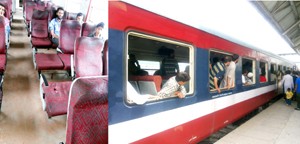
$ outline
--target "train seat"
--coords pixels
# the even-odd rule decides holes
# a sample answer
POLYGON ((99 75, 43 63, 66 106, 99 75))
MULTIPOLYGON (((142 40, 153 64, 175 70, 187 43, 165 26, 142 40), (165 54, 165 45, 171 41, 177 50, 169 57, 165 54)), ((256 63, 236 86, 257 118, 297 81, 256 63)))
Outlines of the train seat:
MULTIPOLYGON (((100 39, 96 38, 86 37, 81 37, 76 39, 75 45, 74 62, 74 69, 72 66, 72 76, 75 78, 91 76, 102 76, 102 61, 101 52, 103 48, 103 43, 100 39)), ((67 88, 68 83, 70 86, 71 82, 54 82, 48 83, 45 76, 41 75, 41 79, 40 86, 43 109, 47 111, 48 117, 50 117, 67 113, 66 105, 69 92, 70 89, 67 88), (65 87, 62 91, 57 87, 65 87), (59 96, 59 100, 55 98, 59 96), (55 106, 59 104, 61 106, 55 106), (55 100, 55 104, 53 103, 55 100)), ((72 64, 73 66, 73 59, 72 64)))
POLYGON ((87 36, 95 31, 96 27, 95 25, 88 23, 83 23, 82 26, 82 33, 81 31, 82 36, 87 36))
POLYGON ((45 70, 59 70, 64 68, 64 66, 62 62, 58 56, 59 55, 53 54, 41 54, 43 53, 39 54, 39 53, 35 55, 36 64, 36 68, 38 71, 45 70))
POLYGON ((52 47, 52 43, 49 38, 48 35, 48 17, 49 13, 48 11, 34 10, 32 17, 31 26, 31 39, 32 47, 36 49, 39 48, 47 48, 52 47))
POLYGON ((42 1, 36 1, 37 7, 34 9, 42 10, 43 12, 46 8, 45 5, 46 7, 46 3, 42 1))
POLYGON ((5 25, 4 18, 2 17, 0 17, 0 69, 1 75, 2 75, 5 69, 6 63, 6 42, 5 29, 5 25))
POLYGON ((74 54, 74 44, 76 37, 80 37, 81 27, 81 26, 78 21, 70 20, 63 20, 61 24, 60 41, 58 53, 61 51, 63 52, 60 54, 49 54, 39 53, 35 54, 34 62, 36 67, 36 68, 39 72, 43 70, 70 70, 71 66, 71 55, 74 54), (61 62, 63 66, 61 68, 61 62))
POLYGON ((64 64, 64 69, 69 70, 71 69, 67 69, 71 67, 70 63, 70 59, 71 59, 69 56, 73 54, 74 54, 74 45, 76 38, 80 37, 81 35, 81 25, 78 21, 74 20, 63 20, 61 24, 60 36, 59 43, 59 47, 58 49, 63 53, 59 55, 59 56, 64 64), (69 57, 70 58, 65 58, 68 57, 69 57))
POLYGON ((76 20, 77 13, 68 12, 67 17, 68 20, 76 20))
POLYGON ((66 138, 66 144, 76 143, 80 143, 85 142, 83 143, 103 144, 108 143, 108 76, 101 76, 99 77, 83 78, 79 78, 74 81, 71 87, 69 96, 68 111, 67 121, 66 138))
POLYGON ((162 80, 161 76, 157 76, 158 75, 154 76, 131 76, 129 77, 129 81, 136 81, 138 85, 138 92, 141 94, 146 94, 157 95, 157 92, 160 91, 161 87, 162 80))
POLYGON ((106 40, 104 44, 103 53, 103 75, 108 75, 109 66, 108 59, 108 40, 106 40))
POLYGON ((25 24, 27 25, 27 29, 28 35, 29 37, 30 29, 30 24, 32 17, 35 6, 36 8, 36 3, 32 1, 28 1, 24 4, 26 5, 25 10, 25 24))
POLYGON ((50 82, 49 81, 48 86, 44 87, 45 96, 44 94, 45 104, 46 102, 47 106, 43 106, 48 115, 49 118, 54 116, 66 114, 67 107, 68 103, 68 98, 69 97, 65 96, 69 94, 70 87, 72 82, 71 81, 68 81, 64 82, 50 82))

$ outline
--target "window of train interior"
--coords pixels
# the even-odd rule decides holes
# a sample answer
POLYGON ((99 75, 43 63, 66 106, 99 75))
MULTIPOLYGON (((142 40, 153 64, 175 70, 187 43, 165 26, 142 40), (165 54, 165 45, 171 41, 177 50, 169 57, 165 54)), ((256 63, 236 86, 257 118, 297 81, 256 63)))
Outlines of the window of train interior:
POLYGON ((226 59, 226 57, 230 58, 231 61, 232 59, 232 55, 231 53, 223 52, 212 49, 211 48, 209 55, 209 77, 208 75, 209 81, 209 86, 210 92, 217 92, 217 91, 214 79, 216 76, 217 80, 217 84, 221 91, 232 90, 235 86, 235 80, 231 81, 233 79, 228 78, 231 77, 235 77, 235 71, 226 71, 226 69, 230 63, 230 61, 227 66, 226 63, 224 63, 224 59, 226 59), (229 82, 228 85, 227 86, 227 82, 229 82), (230 82, 232 83, 230 84, 229 84, 230 82), (229 86, 229 90, 228 88, 229 86))
POLYGON ((268 82, 268 63, 264 61, 260 61, 259 64, 259 71, 260 83, 263 83, 268 82))
POLYGON ((277 65, 273 63, 271 63, 270 70, 270 81, 272 82, 276 81, 276 77, 277 65))
POLYGON ((142 102, 162 101, 161 100, 177 97, 174 94, 175 91, 186 89, 186 96, 191 96, 194 92, 194 81, 195 77, 194 70, 194 48, 192 45, 168 39, 141 33, 131 31, 127 33, 127 47, 126 59, 127 57, 126 65, 127 87, 127 93, 126 102, 129 104, 139 104, 134 100, 140 98, 142 102), (190 80, 184 84, 180 89, 167 91, 165 87, 168 80, 172 81, 178 72, 185 72, 190 75, 190 80))
POLYGON ((254 85, 256 82, 256 78, 255 80, 256 75, 255 66, 256 68, 255 64, 255 60, 254 59, 246 58, 242 58, 242 82, 243 86, 247 86, 254 85))

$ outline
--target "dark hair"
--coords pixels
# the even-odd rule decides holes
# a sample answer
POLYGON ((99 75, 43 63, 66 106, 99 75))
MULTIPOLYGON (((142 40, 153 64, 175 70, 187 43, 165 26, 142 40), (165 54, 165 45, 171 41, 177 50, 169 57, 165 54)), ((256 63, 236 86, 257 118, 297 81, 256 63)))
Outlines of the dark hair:
POLYGON ((235 61, 239 58, 239 55, 235 54, 232 56, 232 60, 235 61))
POLYGON ((289 89, 288 87, 287 91, 291 91, 290 87, 289 89))
POLYGON ((288 70, 284 73, 289 74, 291 74, 291 72, 292 71, 288 70))
POLYGON ((4 7, 6 9, 5 5, 1 3, 0 2, 0 6, 4 7))
POLYGON ((190 80, 190 77, 188 73, 184 72, 181 72, 177 74, 175 78, 177 82, 181 81, 186 82, 190 80))
POLYGON ((248 73, 248 70, 247 69, 243 69, 243 74, 248 73))
POLYGON ((78 13, 76 17, 83 16, 83 13, 79 12, 81 13, 78 13))
POLYGON ((64 11, 65 10, 61 7, 58 7, 56 13, 60 11, 60 10, 64 11))
POLYGON ((223 62, 225 63, 233 61, 231 60, 233 59, 229 56, 225 56, 223 62))
POLYGON ((100 27, 104 28, 104 24, 105 23, 101 22, 100 23, 96 25, 96 28, 100 27))

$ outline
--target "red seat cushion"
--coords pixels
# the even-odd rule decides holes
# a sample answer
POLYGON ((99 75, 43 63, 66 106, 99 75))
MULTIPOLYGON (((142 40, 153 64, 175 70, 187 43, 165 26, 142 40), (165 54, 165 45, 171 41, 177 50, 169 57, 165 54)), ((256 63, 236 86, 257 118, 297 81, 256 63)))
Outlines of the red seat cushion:
POLYGON ((71 54, 58 54, 58 55, 62 62, 64 66, 65 71, 66 70, 70 70, 71 68, 71 54))
POLYGON ((45 54, 39 53, 35 55, 36 63, 38 71, 39 70, 56 70, 63 69, 64 66, 57 54, 45 54))
POLYGON ((68 99, 70 87, 72 82, 68 82, 51 82, 47 83, 50 85, 46 86, 43 85, 43 89, 45 93, 46 111, 49 117, 66 114, 67 112, 68 103, 68 99))
POLYGON ((6 60, 6 55, 4 54, 0 54, 0 72, 4 72, 5 68, 6 60))
POLYGON ((47 38, 36 38, 32 37, 31 40, 33 47, 50 47, 48 48, 52 47, 52 42, 47 38))

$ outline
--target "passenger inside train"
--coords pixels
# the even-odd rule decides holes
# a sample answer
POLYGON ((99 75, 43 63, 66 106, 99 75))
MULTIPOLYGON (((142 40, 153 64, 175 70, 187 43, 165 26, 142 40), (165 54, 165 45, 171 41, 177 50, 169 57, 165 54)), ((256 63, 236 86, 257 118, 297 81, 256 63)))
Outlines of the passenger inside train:
POLYGON ((81 12, 77 14, 76 19, 80 24, 83 24, 83 14, 81 12))
POLYGON ((7 49, 9 45, 10 26, 10 21, 5 15, 5 14, 7 10, 6 10, 4 5, 0 3, 0 17, 4 20, 5 32, 5 39, 7 49))
MULTIPOLYGON (((134 94, 128 93, 128 91, 133 90, 129 88, 134 88, 137 94, 142 95, 148 95, 148 102, 161 100, 176 97, 179 95, 182 97, 186 95, 186 94, 177 93, 172 95, 158 97, 159 94, 166 95, 164 88, 164 86, 166 90, 169 84, 165 85, 171 79, 175 80, 177 73, 185 73, 184 76, 191 76, 191 72, 188 70, 184 72, 185 68, 189 69, 191 68, 190 59, 191 57, 189 53, 190 47, 186 45, 175 42, 169 41, 151 36, 139 34, 133 32, 128 34, 128 60, 127 65, 128 69, 127 73, 130 86, 127 86, 127 97, 127 101, 129 104, 136 103, 132 99, 134 94), (141 46, 144 49, 140 49, 141 46)), ((191 80, 184 79, 184 83, 180 82, 181 86, 178 84, 182 89, 186 90, 187 96, 191 93, 190 89, 193 83, 193 78, 191 77, 191 80)))

